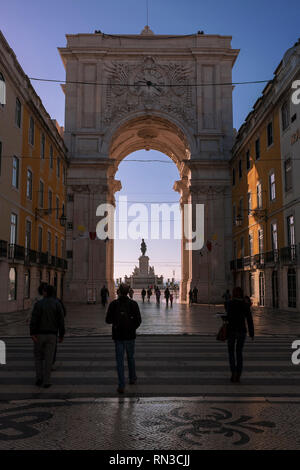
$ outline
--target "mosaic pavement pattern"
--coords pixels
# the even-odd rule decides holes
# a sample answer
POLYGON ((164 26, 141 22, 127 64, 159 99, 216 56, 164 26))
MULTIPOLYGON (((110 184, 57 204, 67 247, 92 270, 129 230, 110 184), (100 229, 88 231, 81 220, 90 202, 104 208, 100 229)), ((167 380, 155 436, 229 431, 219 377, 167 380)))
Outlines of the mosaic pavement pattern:
POLYGON ((253 399, 233 402, 222 399, 214 401, 206 401, 194 399, 123 399, 88 399, 70 401, 56 400, 12 402, 0 404, 0 449, 54 449, 151 450, 178 449, 176 450, 233 449, 300 449, 300 403, 270 401, 253 399))

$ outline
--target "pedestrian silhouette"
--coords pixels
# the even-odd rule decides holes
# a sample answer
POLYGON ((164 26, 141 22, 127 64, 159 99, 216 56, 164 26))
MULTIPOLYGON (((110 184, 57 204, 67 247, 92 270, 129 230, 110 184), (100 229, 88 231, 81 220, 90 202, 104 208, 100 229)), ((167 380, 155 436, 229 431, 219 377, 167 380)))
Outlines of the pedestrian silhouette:
POLYGON ((166 306, 168 307, 170 296, 170 292, 168 287, 167 287, 164 292, 164 294, 166 301, 166 306))
POLYGON ((224 293, 222 297, 224 300, 224 308, 227 313, 228 303, 231 299, 231 295, 229 289, 227 289, 225 293, 224 293))
POLYGON ((232 300, 228 301, 227 312, 227 316, 223 318, 228 321, 227 328, 227 337, 229 360, 230 367, 232 375, 230 380, 233 382, 239 382, 242 374, 243 366, 243 349, 247 333, 246 322, 247 319, 248 332, 250 337, 254 340, 254 328, 251 310, 249 304, 244 301, 243 295, 243 291, 240 287, 236 287, 233 289, 232 300))
POLYGON ((156 299, 156 303, 159 304, 160 304, 160 299, 161 293, 159 287, 157 287, 155 291, 156 299))
POLYGON ((59 342, 63 341, 65 333, 64 314, 61 304, 55 297, 55 290, 53 286, 48 285, 43 288, 43 298, 37 302, 34 306, 30 323, 30 334, 34 344, 34 352, 36 372, 36 385, 41 387, 42 383, 45 389, 51 387, 51 371, 57 339, 57 335, 59 335, 59 342))
POLYGON ((101 297, 101 302, 103 307, 105 307, 107 303, 109 295, 109 292, 105 285, 103 285, 103 286, 100 293, 101 297))
POLYGON ((141 292, 142 300, 144 304, 146 294, 146 290, 143 288, 141 292))
POLYGON ((135 364, 135 347, 136 331, 142 322, 138 303, 128 298, 129 288, 126 284, 121 284, 119 288, 120 294, 119 298, 117 300, 113 300, 109 305, 106 317, 106 323, 112 324, 112 338, 115 343, 115 349, 118 379, 118 393, 124 393, 125 387, 124 359, 125 351, 127 356, 129 376, 129 384, 135 384, 137 379, 135 364))
POLYGON ((147 290, 147 299, 149 303, 152 295, 152 289, 149 287, 147 290))

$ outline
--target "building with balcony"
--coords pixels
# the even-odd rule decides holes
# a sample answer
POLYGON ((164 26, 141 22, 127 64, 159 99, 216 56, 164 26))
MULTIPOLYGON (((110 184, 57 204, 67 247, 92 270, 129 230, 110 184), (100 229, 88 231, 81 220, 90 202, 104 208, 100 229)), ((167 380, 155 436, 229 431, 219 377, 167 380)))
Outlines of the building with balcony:
POLYGON ((238 132, 235 141, 231 163, 232 185, 233 259, 231 263, 234 284, 242 287, 246 295, 250 296, 254 305, 287 310, 300 310, 300 298, 297 287, 300 281, 299 247, 300 239, 296 223, 300 224, 300 196, 299 192, 300 162, 297 134, 297 123, 300 105, 293 105, 291 98, 293 91, 292 84, 300 72, 300 46, 299 41, 285 55, 274 73, 274 78, 268 83, 238 132))
POLYGON ((4 37, 0 31, 0 78, 5 95, 5 103, 0 106, 0 197, 1 213, 0 236, 0 312, 9 312, 29 308, 37 294, 37 289, 40 281, 46 281, 56 286, 59 298, 63 296, 64 274, 68 265, 65 259, 65 222, 67 150, 63 140, 63 130, 50 117, 4 37))

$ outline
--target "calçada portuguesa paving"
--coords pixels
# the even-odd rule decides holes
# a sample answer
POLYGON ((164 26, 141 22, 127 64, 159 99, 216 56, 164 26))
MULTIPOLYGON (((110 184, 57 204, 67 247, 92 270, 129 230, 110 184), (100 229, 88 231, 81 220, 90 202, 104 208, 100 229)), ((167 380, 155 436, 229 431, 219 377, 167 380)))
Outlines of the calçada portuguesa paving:
POLYGON ((222 306, 188 305, 175 304, 171 310, 163 303, 157 307, 154 302, 140 304, 143 320, 136 346, 138 381, 136 385, 127 387, 124 396, 117 396, 114 351, 110 335, 110 326, 104 324, 105 311, 100 305, 67 305, 67 338, 59 347, 57 366, 52 378, 53 386, 47 390, 34 387, 34 371, 32 347, 24 312, 2 316, 0 332, 7 345, 7 364, 1 366, 0 415, 0 449, 233 449, 300 449, 300 367, 291 363, 291 343, 300 336, 300 313, 254 311, 257 338, 254 343, 248 341, 245 347, 245 369, 242 384, 229 383, 226 344, 215 341, 215 335, 222 321, 215 314, 223 311, 222 306))

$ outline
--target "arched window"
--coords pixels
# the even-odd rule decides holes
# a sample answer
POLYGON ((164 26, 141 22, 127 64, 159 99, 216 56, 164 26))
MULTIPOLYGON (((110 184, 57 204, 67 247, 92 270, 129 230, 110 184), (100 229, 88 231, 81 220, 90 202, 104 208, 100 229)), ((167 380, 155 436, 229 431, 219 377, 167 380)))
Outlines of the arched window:
POLYGON ((4 77, 2 73, 0 71, 0 105, 4 106, 6 103, 6 85, 4 77))

